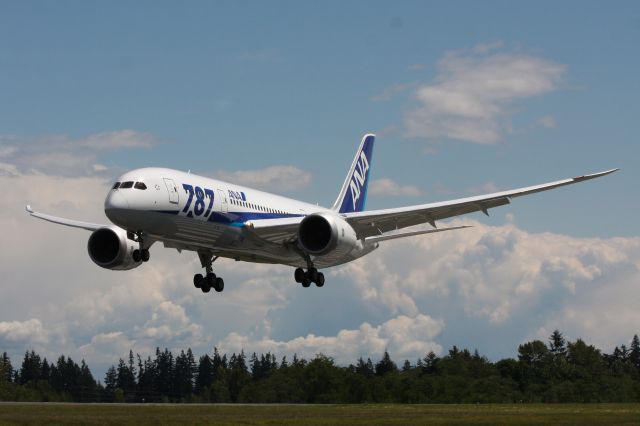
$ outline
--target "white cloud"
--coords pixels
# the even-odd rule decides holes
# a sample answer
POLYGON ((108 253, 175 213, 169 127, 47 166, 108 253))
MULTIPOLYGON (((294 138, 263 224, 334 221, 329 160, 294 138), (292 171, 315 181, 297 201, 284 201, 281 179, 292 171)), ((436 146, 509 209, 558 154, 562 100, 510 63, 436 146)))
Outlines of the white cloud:
POLYGON ((131 340, 122 332, 111 332, 107 333, 100 333, 92 337, 90 342, 78 348, 78 353, 85 359, 91 360, 95 363, 111 364, 115 364, 118 359, 127 355, 129 350, 135 347, 135 341, 131 340))
POLYGON ((150 148, 158 144, 159 140, 150 133, 142 132, 129 129, 93 134, 86 137, 70 143, 74 145, 86 147, 101 150, 115 150, 125 148, 150 148))
POLYGON ((27 344, 41 343, 47 341, 47 335, 40 320, 36 318, 33 318, 25 321, 4 321, 0 322, 0 341, 5 340, 12 342, 21 342, 27 344))
POLYGON ((640 260, 640 237, 606 239, 573 237, 549 233, 533 234, 520 230, 513 225, 489 226, 467 219, 452 224, 472 224, 473 228, 440 234, 388 242, 370 256, 341 268, 340 273, 351 280, 363 300, 393 315, 398 311, 398 297, 403 296, 412 301, 419 311, 441 316, 449 328, 450 324, 471 328, 480 326, 486 331, 504 328, 514 330, 520 327, 529 331, 522 336, 533 335, 540 328, 543 334, 558 328, 576 337, 583 337, 608 349, 638 332, 634 326, 640 322, 640 316, 633 302, 640 297, 640 260), (383 291, 390 281, 394 283, 396 298, 388 297, 383 291))
POLYGON ((304 189, 310 185, 312 177, 311 173, 291 165, 276 165, 257 170, 221 171, 216 172, 215 176, 220 179, 256 188, 267 190, 294 191, 304 189))
POLYGON ((419 86, 414 94, 419 106, 407 112, 404 122, 407 136, 430 139, 451 139, 482 144, 493 144, 499 142, 511 127, 512 106, 518 101, 540 95, 556 89, 566 67, 548 60, 538 57, 516 52, 494 52, 502 45, 495 43, 485 45, 479 45, 469 51, 456 51, 448 53, 438 63, 438 74, 433 83, 419 86))
POLYGON ((109 171, 106 166, 97 162, 98 153, 113 150, 140 148, 149 148, 161 142, 151 134, 128 129, 115 131, 92 134, 80 139, 74 139, 64 135, 51 135, 30 139, 23 139, 14 137, 0 136, 0 156, 3 160, 0 170, 0 174, 10 175, 29 174, 38 174, 58 176, 89 176, 103 173, 109 171))
POLYGON ((141 331, 140 335, 147 338, 155 339, 160 338, 165 340, 171 339, 188 337, 190 341, 195 342, 201 339, 202 331, 202 326, 191 322, 183 307, 170 301, 163 301, 155 308, 150 320, 146 322, 141 331))
POLYGON ((370 194, 378 196, 408 196, 413 197, 422 195, 422 191, 418 187, 411 185, 402 185, 388 178, 382 178, 371 181, 370 194))
POLYGON ((413 317, 402 315, 391 319, 376 327, 366 322, 361 324, 358 329, 347 329, 341 330, 334 336, 317 336, 313 334, 302 336, 286 341, 278 341, 267 337, 255 340, 238 333, 232 332, 217 344, 218 348, 224 352, 252 352, 263 353, 269 351, 279 356, 296 354, 307 358, 311 358, 320 353, 333 357, 337 362, 344 365, 355 362, 359 357, 380 357, 385 350, 389 351, 392 356, 397 359, 415 359, 423 356, 430 351, 438 353, 442 351, 442 347, 433 340, 442 332, 444 326, 442 321, 432 319, 427 315, 419 314, 413 317))

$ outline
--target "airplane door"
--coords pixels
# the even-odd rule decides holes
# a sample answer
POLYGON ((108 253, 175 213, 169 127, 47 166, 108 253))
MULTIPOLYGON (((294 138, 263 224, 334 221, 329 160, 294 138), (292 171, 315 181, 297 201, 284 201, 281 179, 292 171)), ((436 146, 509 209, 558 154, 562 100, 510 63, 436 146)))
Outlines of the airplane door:
POLYGON ((177 187, 172 179, 168 178, 163 178, 166 187, 168 192, 169 198, 169 202, 174 204, 178 204, 179 200, 179 196, 177 187))
POLYGON ((227 198, 224 191, 220 189, 217 189, 218 196, 220 204, 220 210, 223 214, 224 213, 228 212, 228 207, 227 198))

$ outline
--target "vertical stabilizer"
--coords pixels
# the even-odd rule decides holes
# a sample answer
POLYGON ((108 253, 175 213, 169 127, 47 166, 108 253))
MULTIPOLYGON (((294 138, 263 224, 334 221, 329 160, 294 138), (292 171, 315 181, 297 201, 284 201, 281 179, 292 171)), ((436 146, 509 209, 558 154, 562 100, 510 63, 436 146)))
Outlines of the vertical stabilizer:
POLYGON ((364 210, 365 206, 374 142, 375 138, 375 134, 366 134, 362 140, 338 197, 332 209, 342 213, 358 212, 364 210))

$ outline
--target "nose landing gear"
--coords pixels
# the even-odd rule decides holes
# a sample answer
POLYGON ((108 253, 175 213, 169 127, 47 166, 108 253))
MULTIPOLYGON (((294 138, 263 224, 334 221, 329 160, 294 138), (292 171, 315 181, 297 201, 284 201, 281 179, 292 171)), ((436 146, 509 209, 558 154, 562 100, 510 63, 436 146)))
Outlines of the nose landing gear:
POLYGON ((135 232, 137 233, 129 232, 128 237, 132 240, 139 243, 139 248, 132 251, 132 257, 135 262, 148 262, 150 258, 150 254, 148 248, 145 248, 143 237, 141 232, 135 232))

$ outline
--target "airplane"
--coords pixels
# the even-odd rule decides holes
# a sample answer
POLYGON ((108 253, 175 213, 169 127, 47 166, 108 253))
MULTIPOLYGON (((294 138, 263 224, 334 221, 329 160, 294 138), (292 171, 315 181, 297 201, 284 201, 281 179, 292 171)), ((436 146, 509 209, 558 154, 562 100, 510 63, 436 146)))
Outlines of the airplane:
POLYGON ((475 212, 482 212, 488 216, 489 209, 508 204, 514 198, 593 179, 613 173, 617 169, 511 190, 441 202, 378 210, 365 210, 375 134, 366 134, 362 139, 334 205, 326 208, 235 184, 167 168, 142 168, 130 171, 119 177, 108 192, 104 204, 105 214, 113 224, 99 224, 77 221, 36 212, 28 204, 25 209, 33 217, 59 224, 91 231, 87 247, 90 259, 100 267, 112 270, 127 270, 135 268, 150 260, 149 248, 158 241, 167 248, 196 252, 205 274, 194 274, 193 285, 205 293, 214 289, 218 293, 224 290, 224 280, 213 272, 213 263, 220 257, 249 262, 290 265, 295 268, 294 279, 305 288, 314 283, 321 288, 325 283, 325 275, 317 270, 350 262, 367 255, 379 247, 381 241, 466 228, 462 226, 438 228, 435 221, 475 212), (432 228, 414 227, 429 224, 432 228))

